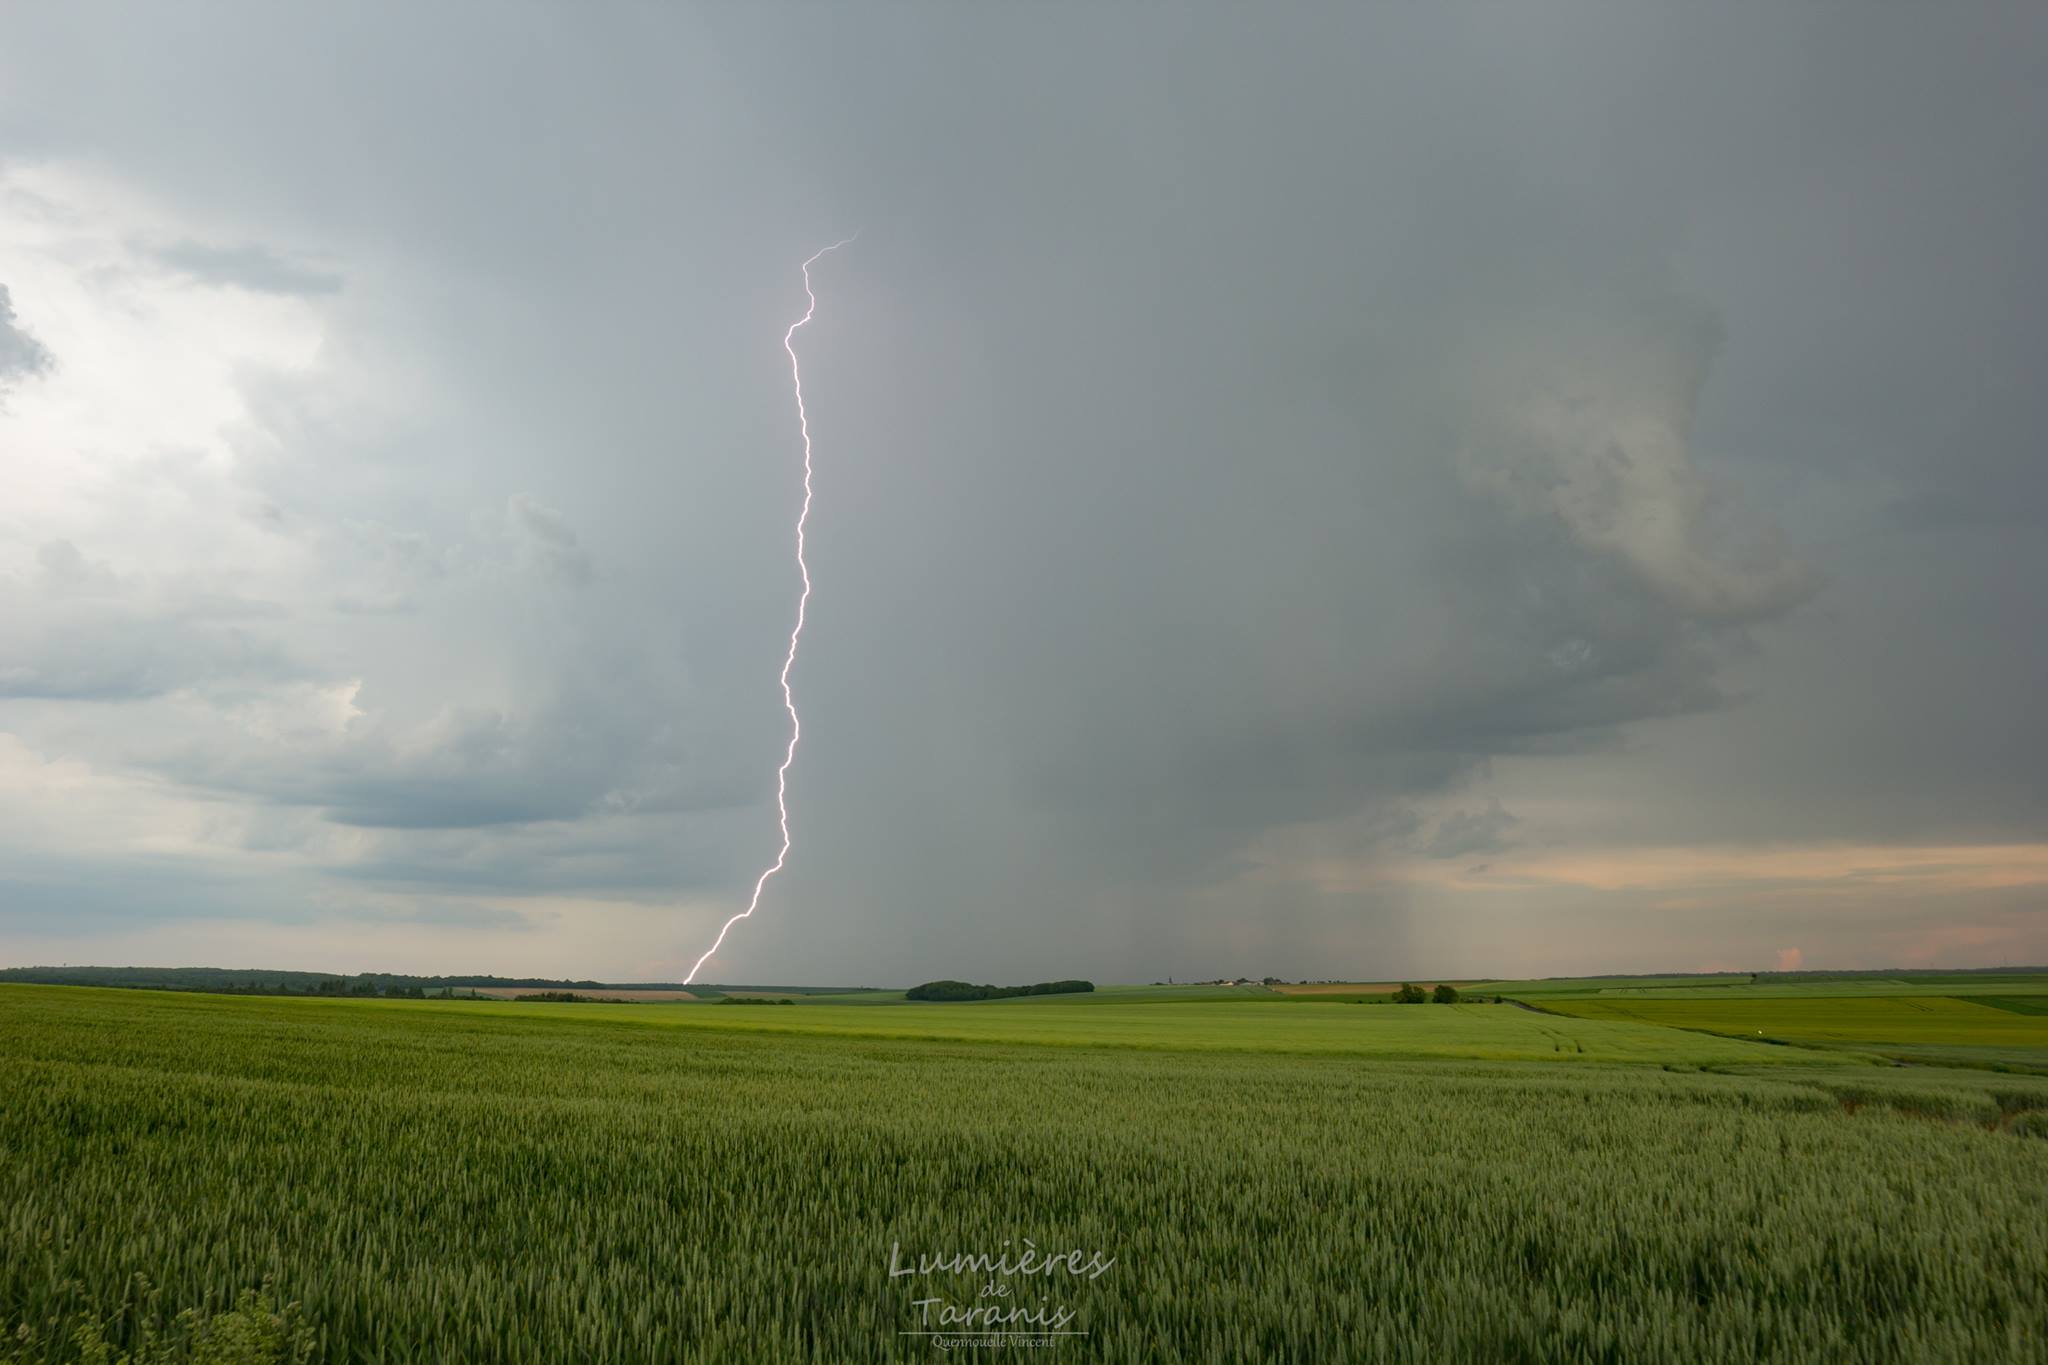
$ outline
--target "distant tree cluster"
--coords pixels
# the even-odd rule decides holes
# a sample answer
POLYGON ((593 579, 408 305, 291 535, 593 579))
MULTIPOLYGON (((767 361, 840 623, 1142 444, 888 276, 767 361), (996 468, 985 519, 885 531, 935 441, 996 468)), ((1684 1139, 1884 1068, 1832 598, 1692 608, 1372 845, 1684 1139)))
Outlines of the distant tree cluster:
POLYGON ((613 1004, 626 1002, 581 994, 569 991, 552 990, 525 994, 520 994, 513 997, 514 1002, 553 1003, 586 1003, 613 1004))
POLYGON ((1066 980, 1007 987, 980 985, 954 980, 941 980, 919 984, 906 992, 907 999, 921 1001, 967 1001, 1024 996, 1091 992, 1095 989, 1093 983, 1085 980, 1066 980))
POLYGON ((1459 998, 1458 990, 1446 983, 1438 983, 1432 991, 1405 981, 1392 997, 1394 1004, 1416 1004, 1432 1002, 1441 1004, 1456 1003, 1459 998))

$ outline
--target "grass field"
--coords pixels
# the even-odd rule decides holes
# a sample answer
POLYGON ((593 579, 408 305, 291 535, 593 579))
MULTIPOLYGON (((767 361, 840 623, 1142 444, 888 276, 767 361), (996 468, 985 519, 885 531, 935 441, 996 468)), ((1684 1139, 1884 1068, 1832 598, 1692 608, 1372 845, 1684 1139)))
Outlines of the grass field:
POLYGON ((1055 1355, 1108 1360, 1583 1359, 1641 1361, 2039 1357, 2048 1287, 2048 1080, 1867 1064, 1630 1021, 1554 1018, 1507 1006, 1293 1009, 1231 1001, 749 1009, 246 998, 0 986, 0 1301, 5 1359, 78 1360, 94 1340, 132 1346, 153 1311, 165 1360, 241 1332, 247 1359, 262 1359, 266 1310, 228 1311, 239 1293, 263 1287, 316 1360, 892 1360, 938 1356, 915 1301, 973 1305, 986 1274, 890 1273, 892 1253, 997 1253, 1022 1241, 1114 1257, 1101 1277, 1018 1282, 1017 1300, 1076 1314, 1055 1355))
MULTIPOLYGON (((1084 995, 1062 994, 1008 997, 990 1004, 1038 1006, 1068 1004, 1085 999, 1088 1003, 1149 1004, 1202 1001, 1274 1002, 1280 997, 1264 986, 1101 984, 1084 995)), ((937 1007, 931 1002, 908 1002, 904 990, 851 992, 813 995, 808 998, 810 1003, 866 1005, 918 1003, 920 1009, 937 1007)))
POLYGON ((1508 980, 1476 982, 1470 988, 1476 993, 1501 993, 1521 997, 1594 994, 1615 990, 1634 990, 1665 987, 1698 989, 1748 985, 1753 978, 1748 974, 1720 976, 1708 976, 1565 978, 1513 981, 1508 980))
POLYGON ((2018 996, 1978 996, 1966 997, 1974 1003, 2015 1013, 2037 1016, 2048 1015, 2048 994, 2018 996))
MULTIPOLYGON (((572 992, 590 999, 612 1001, 627 1001, 643 1003, 692 1001, 699 998, 696 994, 680 990, 603 988, 599 989, 583 988, 572 992)), ((523 995, 530 995, 543 988, 529 987, 465 987, 466 992, 489 998, 511 1000, 523 995)))
MULTIPOLYGON (((1764 1037, 1800 1043, 1845 1047, 1892 1057, 2048 1070, 2048 1015, 2006 1008, 1965 997, 1906 995, 1890 997, 1788 995, 1784 996, 1670 999, 1609 997, 1546 1000, 1544 1008, 1576 1018, 1623 1021, 1696 1030, 1735 1037, 1764 1037)), ((2041 997, 2015 996, 2003 999, 2025 1002, 2041 997)))
MULTIPOLYGON (((1439 983, 1432 980, 1409 983, 1399 982, 1349 983, 1318 983, 1295 985, 1277 985, 1271 988, 1275 998, 1291 1003, 1320 1004, 1393 1004, 1396 993, 1403 985, 1415 985, 1427 992, 1434 990, 1439 983)), ((1469 991, 1472 982, 1446 982, 1454 988, 1466 993, 1468 1001, 1475 1003, 1492 997, 1469 991)))
POLYGON ((1711 998, 1742 996, 1859 995, 1889 996, 1919 994, 1956 995, 1983 994, 2024 994, 2048 992, 2048 973, 2019 971, 2010 973, 1976 972, 1873 974, 1868 973, 1725 975, 1688 975, 1657 977, 1556 978, 1475 982, 1470 987, 1476 993, 1499 993, 1518 998, 1635 995, 1711 998))
POLYGON ((1755 998, 1896 998, 1913 996, 1967 998, 1980 994, 2048 996, 2048 979, 2014 977, 1955 984, 1920 982, 1885 983, 1851 980, 1756 984, 1734 983, 1717 986, 1609 986, 1596 991, 1546 992, 1510 987, 1501 992, 1513 997, 1533 999, 1590 994, 1605 998, 1677 999, 1712 1000, 1755 998))
MULTIPOLYGON (((1727 1065, 1801 1064, 1821 1059, 1745 1042, 1687 1037, 1672 1030, 1621 1021, 1585 1021, 1544 1015, 1510 1006, 1464 1005, 1418 1009, 1289 1009, 1231 1000, 1137 1004, 1072 997, 1027 998, 959 1004, 922 1004, 892 1009, 816 1004, 777 1010, 611 1006, 605 1019, 673 1030, 817 1035, 908 1041, 1011 1042, 1076 1047, 1342 1055, 1366 1058, 1458 1058, 1480 1060, 1553 1060, 1566 1056, 1586 1061, 1727 1065)), ((472 1010, 511 1010, 526 1018, 539 1009, 576 1024, 591 1018, 587 1007, 478 1004, 472 1010)), ((393 1001, 384 1008, 419 1008, 393 1001)))
POLYGON ((1910 1042, 2048 1047, 2048 1017, 2020 1014, 1958 998, 1908 996, 1892 998, 1741 998, 1725 1000, 1588 999, 1550 1002, 1548 1008, 1580 1018, 1621 1020, 1742 1035, 1758 1034, 1799 1041, 1857 1043, 1910 1042))

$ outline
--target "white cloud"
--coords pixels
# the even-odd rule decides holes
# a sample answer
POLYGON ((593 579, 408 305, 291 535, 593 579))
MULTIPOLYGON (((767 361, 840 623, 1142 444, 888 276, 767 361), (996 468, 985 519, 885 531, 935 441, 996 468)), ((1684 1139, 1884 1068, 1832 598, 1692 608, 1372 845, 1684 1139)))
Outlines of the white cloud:
POLYGON ((197 280, 164 266, 131 245, 133 239, 178 222, 171 210, 75 166, 44 165, 0 169, 0 264, 20 315, 62 362, 36 384, 18 389, 0 414, 0 443, 7 451, 9 498, 0 512, 0 568, 26 565, 43 545, 62 540, 113 570, 204 581, 216 588, 271 576, 293 565, 295 550, 246 518, 247 491, 236 483, 235 430, 251 421, 248 384, 265 374, 309 375, 317 366, 324 326, 318 309, 300 299, 258 295, 197 280))

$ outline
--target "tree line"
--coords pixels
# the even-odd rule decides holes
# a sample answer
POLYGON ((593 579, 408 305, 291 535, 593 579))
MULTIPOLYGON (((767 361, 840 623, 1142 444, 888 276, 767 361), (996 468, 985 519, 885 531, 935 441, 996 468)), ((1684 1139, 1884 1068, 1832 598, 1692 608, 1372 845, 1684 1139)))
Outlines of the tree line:
POLYGON ((1084 980, 1065 980, 1004 987, 951 980, 936 980, 910 988, 906 993, 907 999, 921 1001, 966 1001, 1025 996, 1091 992, 1095 989, 1092 982, 1084 980))

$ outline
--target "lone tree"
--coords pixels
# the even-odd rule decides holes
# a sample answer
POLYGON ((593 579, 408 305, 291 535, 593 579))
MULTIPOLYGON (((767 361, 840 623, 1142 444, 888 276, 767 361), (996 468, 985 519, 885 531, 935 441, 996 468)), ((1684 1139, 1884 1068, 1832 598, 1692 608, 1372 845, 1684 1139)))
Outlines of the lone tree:
POLYGON ((1428 998, 1427 994, 1421 987, 1404 982, 1400 988, 1393 996, 1393 1002, 1399 1004, 1414 1004, 1425 1003, 1428 998))
POLYGON ((1457 990, 1452 986, 1446 983, 1440 983, 1435 986, 1432 997, 1435 1003, 1447 1004, 1457 1002, 1459 998, 1457 990))

